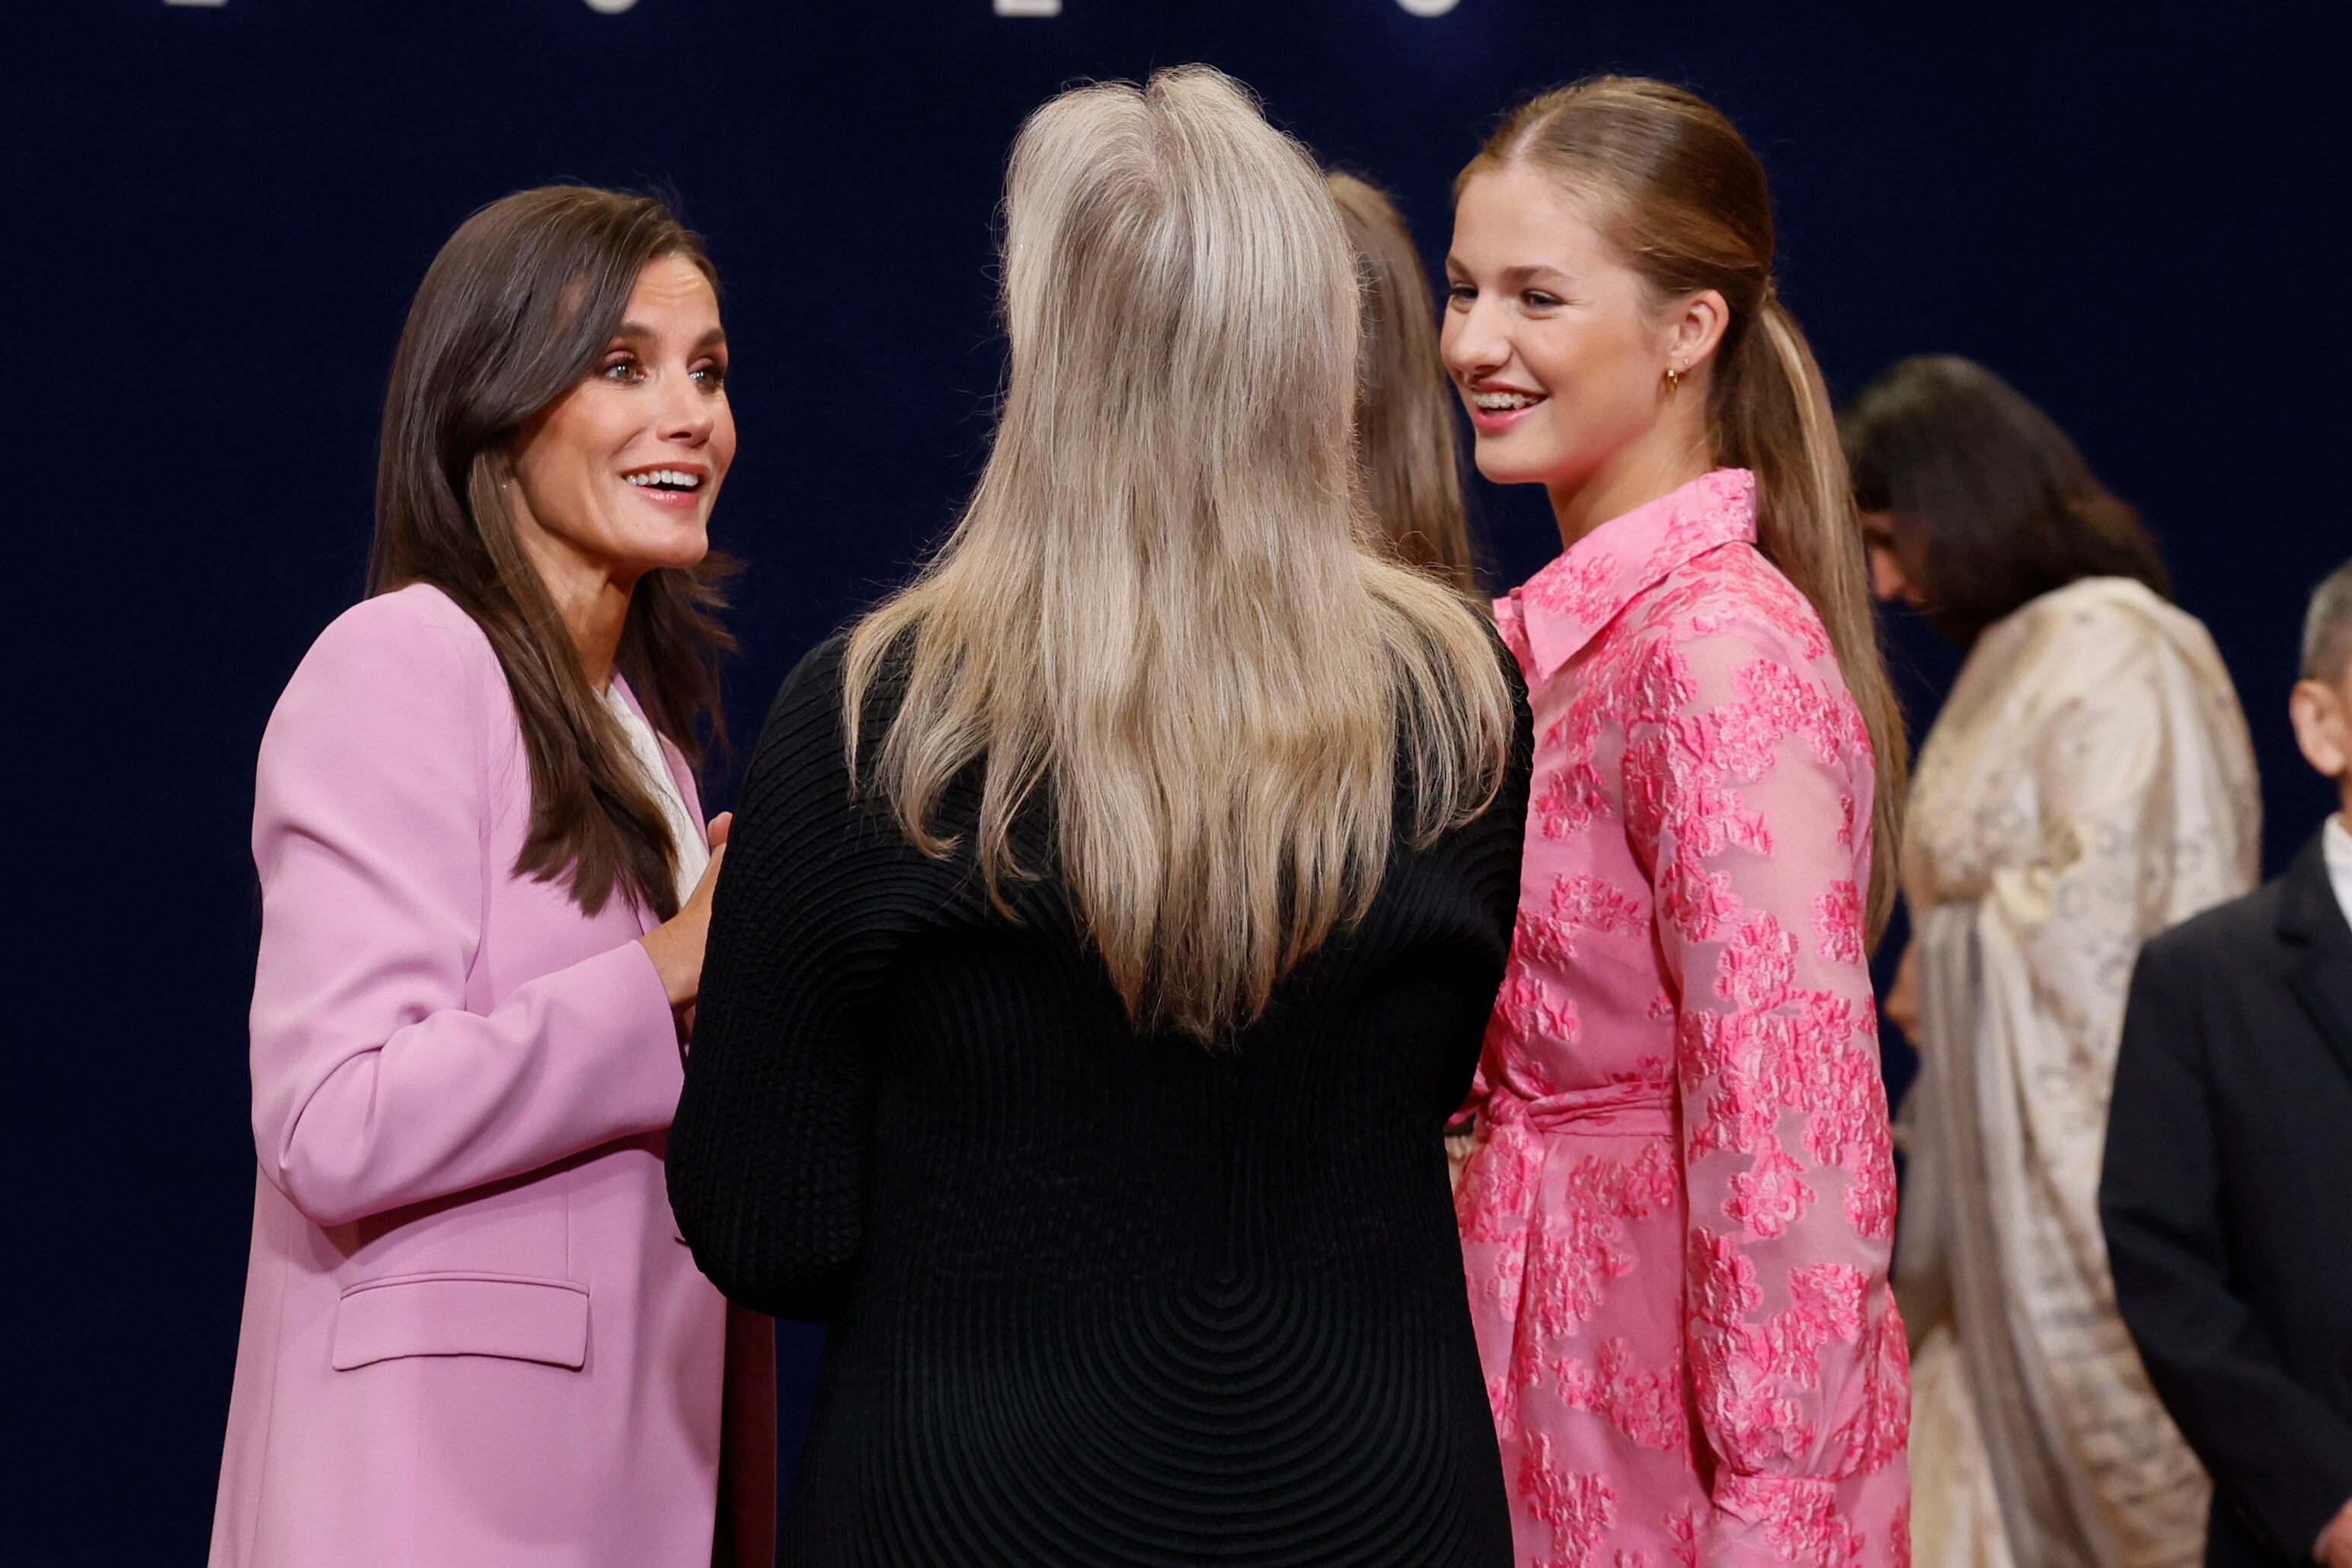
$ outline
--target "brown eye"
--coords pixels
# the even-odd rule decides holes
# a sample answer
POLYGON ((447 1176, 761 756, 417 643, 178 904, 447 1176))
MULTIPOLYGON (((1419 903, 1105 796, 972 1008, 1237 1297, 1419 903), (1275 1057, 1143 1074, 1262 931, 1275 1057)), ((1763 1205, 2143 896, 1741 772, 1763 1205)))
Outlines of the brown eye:
POLYGON ((707 392, 716 393, 724 390, 727 382, 728 371, 725 363, 710 361, 696 367, 690 373, 698 385, 707 392))
POLYGON ((609 359, 599 372, 602 379, 620 384, 634 384, 645 379, 645 372, 642 365, 634 355, 621 354, 609 359))

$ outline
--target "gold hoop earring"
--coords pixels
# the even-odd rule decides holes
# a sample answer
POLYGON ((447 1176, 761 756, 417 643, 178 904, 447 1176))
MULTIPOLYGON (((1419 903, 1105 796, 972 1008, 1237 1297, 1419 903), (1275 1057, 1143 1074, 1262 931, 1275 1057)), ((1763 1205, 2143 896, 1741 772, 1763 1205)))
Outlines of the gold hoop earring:
POLYGON ((1664 373, 1669 393, 1679 391, 1679 383, 1682 372, 1679 368, 1670 364, 1664 373))

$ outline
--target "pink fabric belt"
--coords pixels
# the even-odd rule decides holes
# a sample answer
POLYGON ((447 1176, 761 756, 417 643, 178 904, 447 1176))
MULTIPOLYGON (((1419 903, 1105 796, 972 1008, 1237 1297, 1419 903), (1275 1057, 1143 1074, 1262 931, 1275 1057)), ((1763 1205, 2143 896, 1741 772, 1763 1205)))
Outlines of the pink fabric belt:
POLYGON ((1545 1135, 1626 1136, 1673 1137, 1676 1132, 1674 1103, 1654 1083, 1617 1083, 1539 1096, 1523 1096, 1506 1084, 1490 1097, 1486 1112, 1497 1125, 1522 1122, 1545 1135))

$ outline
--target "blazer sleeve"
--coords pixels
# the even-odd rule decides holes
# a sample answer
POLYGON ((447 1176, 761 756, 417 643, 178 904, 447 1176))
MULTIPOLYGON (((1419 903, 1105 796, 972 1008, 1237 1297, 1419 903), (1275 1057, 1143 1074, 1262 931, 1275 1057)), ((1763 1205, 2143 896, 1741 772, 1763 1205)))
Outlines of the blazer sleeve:
POLYGON ((1909 1396, 1906 1347, 1888 1282, 1895 1187, 1862 919, 1871 857, 1868 738, 1847 695, 1819 678, 1786 634, 1765 623, 1731 622, 1659 651, 1646 670, 1624 757, 1626 831, 1655 889, 1657 941, 1675 995, 1688 1268, 1684 1309, 1697 1413, 1717 1465, 1700 1561, 1715 1565, 1784 1563, 1783 1548, 1832 1521, 1840 1481, 1904 1464, 1909 1396))
POLYGON ((2218 1483, 2278 1551, 2298 1561, 2309 1558, 2320 1531, 2352 1496, 2352 1426, 2290 1374, 2267 1333, 2232 1285, 2206 1053, 2231 1043, 2207 1040, 2196 993, 2199 960, 2182 942, 2194 929, 2152 942, 2144 951, 2131 982, 2110 1110, 2099 1202, 2118 1307, 2167 1410, 2218 1483))
POLYGON ((675 1025, 653 960, 635 940, 518 986, 487 1013, 467 1009, 467 979, 480 950, 488 883, 504 869, 489 864, 482 673, 468 666, 456 633, 410 594, 366 601, 323 632, 287 688, 267 729, 257 767, 254 851, 262 893, 262 932, 250 1021, 254 1134, 263 1175, 313 1222, 330 1227, 524 1174, 585 1149, 667 1126, 681 1079, 675 1025))
POLYGON ((867 1013, 896 949, 894 928, 920 913, 927 881, 894 868, 912 854, 880 806, 854 800, 841 716, 841 640, 812 652, 780 690, 745 779, 719 882, 686 1086, 669 1145, 667 1169, 673 1211, 701 1270, 731 1299, 770 1315, 820 1321, 830 1316, 859 1257, 874 1109, 867 1013))

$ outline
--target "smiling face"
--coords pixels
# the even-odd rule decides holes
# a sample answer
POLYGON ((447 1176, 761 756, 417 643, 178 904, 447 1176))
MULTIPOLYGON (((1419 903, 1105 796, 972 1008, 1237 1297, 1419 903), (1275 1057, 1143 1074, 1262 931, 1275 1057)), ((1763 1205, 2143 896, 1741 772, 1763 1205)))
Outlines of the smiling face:
POLYGON ((1675 487, 1710 467, 1704 417, 1706 358, 1722 334, 1722 297, 1709 289, 1683 301, 1660 302, 1589 219, 1559 179, 1521 162, 1482 170, 1462 189, 1447 268, 1449 291, 1442 334, 1443 357, 1472 417, 1478 470, 1496 483, 1541 483, 1549 490, 1566 537, 1675 487))
POLYGON ((714 289, 700 269, 685 256, 668 256, 649 263, 638 277, 619 326, 592 373, 524 425, 515 440, 509 495, 522 543, 560 604, 607 585, 625 591, 647 570, 692 567, 707 554, 709 514, 734 453, 737 436, 725 390, 727 350, 714 289))

